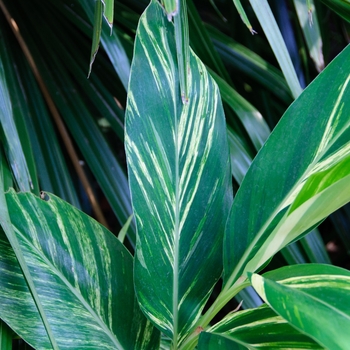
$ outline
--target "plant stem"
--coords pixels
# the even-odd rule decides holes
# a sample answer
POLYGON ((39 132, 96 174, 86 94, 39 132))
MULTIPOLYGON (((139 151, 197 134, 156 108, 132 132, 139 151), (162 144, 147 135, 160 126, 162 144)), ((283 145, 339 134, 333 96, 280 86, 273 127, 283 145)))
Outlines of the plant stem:
POLYGON ((196 331, 200 328, 201 329, 205 329, 210 322, 227 303, 237 294, 246 287, 250 286, 250 282, 244 277, 237 280, 234 285, 230 287, 226 286, 220 293, 217 298, 211 306, 203 316, 199 320, 196 325, 195 331, 187 338, 180 348, 182 350, 189 350, 194 349, 198 342, 198 338, 201 331, 196 331))

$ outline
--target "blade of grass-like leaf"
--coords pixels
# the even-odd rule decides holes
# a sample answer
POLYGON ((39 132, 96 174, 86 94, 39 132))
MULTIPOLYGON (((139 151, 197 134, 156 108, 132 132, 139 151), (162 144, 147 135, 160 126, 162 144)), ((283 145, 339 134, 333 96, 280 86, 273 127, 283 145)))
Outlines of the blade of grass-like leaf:
POLYGON ((267 0, 249 0, 259 21, 269 42, 279 64, 288 84, 291 91, 294 97, 297 98, 301 94, 302 90, 286 46, 276 22, 267 0))
POLYGON ((231 171, 233 176, 239 185, 241 183, 251 163, 252 159, 251 155, 247 151, 240 141, 237 135, 233 132, 231 128, 228 127, 228 140, 230 152, 231 164, 231 171))
POLYGON ((322 40, 319 27, 317 16, 313 0, 309 0, 307 5, 303 0, 294 0, 294 5, 296 9, 297 14, 300 25, 303 31, 304 36, 309 52, 310 57, 311 57, 315 64, 316 68, 319 73, 324 67, 324 61, 322 49, 322 40), (313 13, 313 17, 312 24, 310 21, 310 13, 313 13))
POLYGON ((325 248, 325 244, 323 243, 322 238, 317 228, 307 235, 300 240, 300 242, 306 253, 311 263, 318 263, 331 264, 331 261, 325 248))
POLYGON ((138 228, 137 244, 135 258, 135 287, 141 307, 146 314, 173 342, 173 348, 177 347, 192 328, 198 318, 221 271, 220 251, 223 228, 228 207, 232 201, 231 182, 225 120, 217 87, 202 64, 192 52, 190 58, 191 78, 189 82, 191 97, 188 104, 182 104, 179 87, 173 24, 168 22, 160 5, 154 0, 141 17, 135 42, 135 53, 131 75, 126 116, 126 146, 130 185, 135 216, 138 228), (147 81, 147 96, 144 92, 144 81, 147 81))
POLYGON ((121 243, 123 243, 128 230, 133 219, 133 215, 130 215, 130 216, 126 222, 123 226, 118 235, 118 239, 119 239, 121 243))
MULTIPOLYGON (((24 173, 27 169, 32 192, 39 195, 40 191, 37 176, 37 171, 32 150, 32 147, 29 138, 26 122, 29 118, 26 98, 23 93, 23 87, 18 75, 17 68, 14 64, 14 60, 13 53, 6 47, 11 47, 10 41, 12 37, 9 27, 2 29, 3 49, 0 53, 6 78, 7 86, 11 105, 13 122, 14 122, 14 130, 18 135, 18 140, 8 139, 10 143, 13 142, 15 146, 19 140, 20 149, 15 153, 18 158, 19 165, 17 170, 22 172, 21 177, 26 178, 24 173), (21 156, 18 152, 23 152, 24 162, 26 163, 21 164, 21 156), (6 49, 6 53, 2 51, 6 49)), ((5 125, 10 122, 11 118, 9 114, 6 119, 7 121, 5 125)), ((28 191, 28 188, 22 187, 19 189, 28 191)), ((5 130, 4 130, 6 138, 12 136, 6 134, 5 130)), ((6 146, 7 141, 5 141, 6 146)))
POLYGON ((90 60, 88 75, 88 78, 91 73, 93 63, 97 54, 99 47, 100 39, 101 35, 102 21, 102 1, 98 0, 95 3, 94 19, 93 24, 93 32, 91 49, 90 60))
MULTIPOLYGON (((100 18, 99 16, 98 19, 101 19, 100 32, 101 42, 117 73, 126 91, 127 90, 130 71, 130 65, 129 60, 122 45, 122 44, 117 35, 115 28, 107 27, 113 31, 111 32, 106 29, 102 22, 102 13, 100 18)), ((79 0, 80 3, 91 23, 94 23, 94 19, 96 15, 96 11, 93 10, 92 2, 88 0, 79 0)), ((92 46, 92 53, 93 49, 97 50, 99 46, 92 46)), ((96 29, 98 24, 94 24, 94 32, 96 29)), ((96 4, 100 2, 100 0, 97 0, 95 6, 101 6, 96 4)), ((91 67, 92 61, 89 68, 91 72, 91 67)))
POLYGON ((257 34, 257 33, 253 28, 241 4, 241 1, 239 0, 233 0, 233 2, 243 22, 247 27, 251 33, 252 35, 257 34))
POLYGON ((190 41, 191 47, 202 60, 204 64, 208 66, 227 82, 231 84, 231 79, 220 57, 216 51, 205 28, 197 11, 194 5, 192 0, 187 0, 188 13, 189 29, 190 41))
POLYGON ((114 0, 101 0, 101 2, 103 2, 104 7, 103 14, 112 32, 113 23, 114 13, 114 0))
POLYGON ((13 332, 6 323, 0 320, 0 349, 3 350, 12 350, 12 341, 14 333, 13 332))
MULTIPOLYGON (((47 193, 44 201, 30 194, 18 194, 11 190, 6 196, 13 227, 31 272, 40 297, 43 303, 59 347, 66 348, 73 346, 74 348, 115 349, 153 349, 159 342, 159 333, 142 314, 137 304, 134 293, 132 268, 133 258, 117 238, 94 220, 53 195, 47 193)), ((1 253, 2 265, 1 282, 2 316, 20 336, 37 348, 46 348, 45 341, 33 326, 31 306, 27 304, 15 311, 12 306, 17 292, 23 297, 16 301, 28 303, 27 291, 20 285, 5 282, 16 277, 20 271, 10 269, 9 263, 14 264, 10 248, 6 254, 1 253), (20 316, 24 310, 27 317, 23 320, 20 316)), ((6 243, 1 239, 1 245, 6 243)))
MULTIPOLYGON (((92 190, 89 182, 82 168, 70 137, 67 132, 66 128, 56 107, 44 81, 41 75, 34 58, 27 44, 23 38, 18 26, 14 19, 9 15, 11 27, 27 59, 44 96, 51 113, 61 134, 69 155, 71 158, 76 171, 83 185, 95 213, 101 222, 107 225, 106 221, 92 190)), ((11 4, 11 10, 19 16, 17 8, 11 4)), ((31 48, 35 52, 35 47, 29 35, 26 39, 33 44, 31 48)), ((43 34, 45 37, 49 32, 43 34)), ((30 19, 35 21, 32 16, 30 19)), ((23 5, 28 5, 27 3, 23 3, 23 5)), ((58 91, 55 90, 53 94, 54 94, 58 91)), ((41 58, 37 61, 41 62, 41 58)), ((61 66, 57 71, 60 71, 61 66)), ((23 25, 26 22, 22 22, 23 25)))
POLYGON ((210 73, 218 85, 219 87, 221 96, 223 101, 227 103, 233 110, 237 115, 245 128, 254 145, 258 152, 268 137, 270 133, 269 128, 259 111, 256 109, 246 100, 240 95, 221 78, 213 71, 209 69, 210 73))
POLYGON ((240 73, 244 73, 250 78, 257 82, 270 91, 277 97, 287 104, 291 103, 293 99, 288 86, 281 72, 254 52, 246 47, 236 42, 231 38, 225 35, 216 29, 209 25, 205 26, 213 42, 214 46, 217 50, 225 63, 231 68, 240 73))
MULTIPOLYGON (((45 56, 39 54, 42 52, 35 45, 40 44, 39 39, 43 34, 45 42, 54 42, 54 48, 56 45, 55 35, 50 31, 51 26, 44 31, 39 31, 36 33, 37 37, 35 44, 28 35, 26 39, 35 59, 38 63, 40 72, 42 72, 48 90, 61 114, 65 117, 65 121, 81 150, 86 160, 99 183, 118 219, 123 225, 132 212, 129 190, 125 173, 115 157, 102 132, 98 127, 86 102, 76 94, 77 88, 72 77, 67 71, 61 61, 59 51, 56 55, 54 50, 48 50, 45 56), (41 61, 44 57, 46 60, 46 65, 41 61)), ((133 225, 133 230, 129 230, 129 237, 133 245, 135 241, 135 230, 133 225)), ((75 49, 76 43, 72 42, 67 37, 66 42, 70 44, 75 49)), ((23 34, 28 33, 29 29, 24 26, 23 34)), ((35 22, 36 14, 35 14, 29 18, 35 22)), ((56 17, 52 17, 49 22, 54 23, 56 17)), ((85 84, 89 83, 88 79, 84 79, 85 84)), ((50 12, 48 12, 46 17, 50 17, 50 12)))
POLYGON ((177 55, 177 59, 179 74, 179 78, 181 93, 181 97, 184 104, 188 103, 190 93, 188 84, 189 66, 189 56, 190 52, 189 41, 188 22, 186 0, 179 0, 178 3, 178 13, 174 17, 175 38, 176 44, 177 55))
POLYGON ((294 349, 321 349, 320 345, 294 328, 285 320, 265 304, 259 308, 240 311, 230 314, 216 324, 209 328, 205 332, 200 334, 198 348, 200 349, 233 349, 236 343, 244 345, 243 349, 250 348, 257 348, 257 343, 259 348, 294 349), (205 333, 207 333, 207 337, 211 344, 211 347, 207 346, 202 338, 205 333), (223 341, 223 339, 229 340, 225 346, 220 345, 220 340, 223 341), (213 339, 209 335, 216 335, 213 339))
MULTIPOLYGON (((56 338, 53 333, 42 304, 42 301, 38 294, 37 289, 33 281, 32 275, 28 267, 27 261, 25 260, 24 253, 17 237, 15 234, 9 214, 8 206, 6 202, 4 191, 3 170, 2 164, 4 161, 3 156, 0 152, 0 161, 1 165, 0 172, 0 223, 13 250, 20 266, 22 273, 30 292, 30 294, 34 301, 37 310, 43 323, 50 344, 54 350, 59 349, 57 343, 56 338)), ((6 321, 6 320, 2 315, 2 319, 6 321)))
MULTIPOLYGON (((5 45, 0 45, 0 120, 5 139, 4 145, 9 162, 17 184, 21 191, 31 191, 33 187, 33 183, 29 172, 24 154, 14 119, 13 110, 8 88, 4 62, 2 57, 7 57, 7 52, 5 45)), ((0 5, 3 10, 3 5, 0 1, 0 5)))
POLYGON ((264 274, 263 277, 256 274, 252 274, 250 278, 254 287, 262 298, 280 315, 296 328, 310 336, 326 348, 331 349, 346 349, 350 341, 350 333, 343 330, 349 329, 350 325, 350 307, 348 302, 350 295, 350 275, 349 271, 330 265, 308 264, 310 265, 295 265, 286 267, 264 274))
POLYGON ((350 22, 350 0, 321 0, 321 1, 335 12, 344 19, 348 22, 350 22))

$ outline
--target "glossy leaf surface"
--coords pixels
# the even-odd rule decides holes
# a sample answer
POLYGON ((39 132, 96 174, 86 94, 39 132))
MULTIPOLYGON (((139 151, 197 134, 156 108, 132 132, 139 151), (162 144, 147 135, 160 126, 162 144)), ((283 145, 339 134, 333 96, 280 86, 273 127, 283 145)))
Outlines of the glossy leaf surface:
POLYGON ((211 349, 231 349, 262 348, 269 349, 273 348, 280 349, 321 349, 320 345, 294 328, 285 320, 273 311, 270 307, 264 305, 258 308, 235 312, 226 316, 224 319, 200 334, 198 347, 200 350, 211 349))
POLYGON ((289 108, 253 162, 235 198, 226 230, 226 241, 224 253, 225 284, 232 285, 238 277, 248 271, 254 272, 279 250, 314 226, 326 216, 349 200, 349 149, 350 125, 349 121, 350 109, 349 101, 350 97, 350 47, 347 47, 315 80, 289 108))
POLYGON ((307 334, 328 349, 346 349, 350 341, 350 333, 344 330, 350 329, 350 307, 348 302, 350 295, 350 272, 344 269, 328 265, 311 264, 309 265, 294 265, 286 267, 267 273, 262 276, 254 274, 250 277, 252 284, 262 298, 281 316, 302 332, 307 334))
MULTIPOLYGON (((137 304, 133 291, 132 257, 120 242, 109 231, 92 219, 51 194, 45 194, 45 201, 30 194, 18 194, 11 190, 6 196, 12 223, 36 288, 59 348, 85 349, 89 347, 102 349, 153 348, 159 341, 159 334, 142 314, 137 304)), ((36 348, 50 349, 47 337, 12 249, 2 233, 1 238, 1 272, 0 287, 1 299, 0 316, 22 337, 36 348)))
POLYGON ((203 65, 191 51, 190 56, 190 70, 189 89, 191 97, 187 105, 182 104, 179 84, 173 24, 169 23, 157 1, 152 1, 140 20, 135 43, 135 53, 130 81, 126 119, 126 148, 133 205, 138 229, 135 268, 135 283, 138 299, 144 312, 166 335, 172 338, 175 346, 192 327, 198 318, 214 284, 220 276, 222 268, 221 256, 223 228, 232 199, 229 158, 225 121, 218 89, 203 65), (143 89, 147 81, 147 92, 143 89))

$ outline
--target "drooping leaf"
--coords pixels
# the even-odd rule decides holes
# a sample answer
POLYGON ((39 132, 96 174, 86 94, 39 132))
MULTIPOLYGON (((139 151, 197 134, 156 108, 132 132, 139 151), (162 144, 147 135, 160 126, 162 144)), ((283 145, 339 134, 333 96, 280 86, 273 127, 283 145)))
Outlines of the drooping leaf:
MULTIPOLYGON (((143 349, 152 348, 159 343, 159 334, 142 314, 137 304, 134 293, 132 268, 133 258, 117 238, 94 220, 53 195, 47 193, 44 200, 29 194, 20 194, 10 191, 6 196, 13 228, 21 248, 59 348, 73 347, 77 349, 95 348, 102 349, 143 349)), ((1 297, 0 316, 22 337, 36 348, 50 348, 48 340, 20 270, 12 249, 2 233, 1 238, 1 258, 0 291, 1 297)))
POLYGON ((221 274, 221 256, 222 232, 228 207, 232 201, 229 159, 225 121, 217 87, 203 65, 191 51, 190 58, 190 73, 189 85, 191 97, 188 104, 183 106, 179 87, 173 24, 167 21, 161 6, 153 0, 140 20, 135 43, 135 53, 130 81, 126 119, 126 147, 130 185, 134 210, 138 231, 135 259, 135 287, 142 310, 166 335, 172 338, 175 347, 192 327, 199 316, 213 286, 221 274), (143 89, 147 80, 147 92, 143 89))
POLYGON ((260 348, 293 349, 321 349, 320 345, 294 328, 285 320, 266 305, 264 305, 258 308, 235 312, 226 316, 226 317, 200 334, 198 346, 199 350, 220 349, 260 348))
POLYGON ((296 328, 310 336, 327 349, 346 349, 350 342, 350 334, 345 330, 350 329, 350 306, 348 302, 350 295, 350 272, 344 269, 329 265, 312 264, 308 265, 295 265, 289 266, 267 273, 262 276, 254 274, 250 277, 252 284, 262 298, 280 315, 296 328))
POLYGON ((226 230, 226 241, 224 252, 224 279, 228 289, 242 275, 248 271, 255 272, 279 250, 315 226, 326 216, 349 200, 350 168, 346 165, 349 161, 349 149, 350 125, 349 121, 350 107, 349 101, 350 97, 350 45, 328 66, 289 108, 252 164, 235 198, 226 230))

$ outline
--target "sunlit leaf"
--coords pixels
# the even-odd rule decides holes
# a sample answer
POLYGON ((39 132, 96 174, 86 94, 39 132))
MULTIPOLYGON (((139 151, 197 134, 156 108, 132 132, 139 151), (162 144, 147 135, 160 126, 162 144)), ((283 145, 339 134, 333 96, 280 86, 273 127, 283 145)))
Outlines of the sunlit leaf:
POLYGON ((138 229, 135 268, 135 287, 142 310, 166 335, 172 338, 175 347, 192 327, 200 315, 211 290, 221 273, 221 250, 223 228, 232 198, 228 148, 225 122, 217 86, 207 72, 204 66, 192 52, 190 56, 190 85, 191 97, 188 104, 182 104, 179 86, 173 24, 167 20, 161 6, 153 0, 141 18, 135 42, 135 56, 132 66, 126 118, 126 148, 133 205, 138 229), (147 94, 143 88, 147 80, 147 94))

